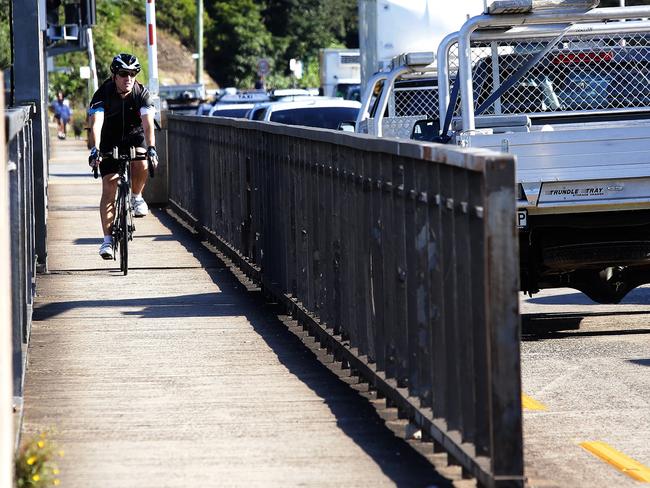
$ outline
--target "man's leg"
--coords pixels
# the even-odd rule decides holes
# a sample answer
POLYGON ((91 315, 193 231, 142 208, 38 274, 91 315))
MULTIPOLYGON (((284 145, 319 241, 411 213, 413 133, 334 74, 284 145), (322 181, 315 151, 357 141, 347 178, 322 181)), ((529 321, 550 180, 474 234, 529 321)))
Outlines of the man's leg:
MULTIPOLYGON (((131 162, 132 192, 133 196, 132 201, 132 205, 135 217, 141 217, 148 214, 148 207, 141 195, 148 177, 148 162, 145 160, 141 161, 140 160, 131 162)), ((138 155, 142 155, 139 152, 138 155)))
MULTIPOLYGON (((148 165, 146 160, 141 161, 139 160, 131 162, 132 192, 135 194, 141 194, 145 186, 148 176, 148 165)), ((142 154, 138 153, 138 157, 142 154)))
POLYGON ((110 245, 112 240, 111 235, 115 209, 115 199, 117 188, 118 176, 115 172, 102 177, 102 194, 100 202, 100 215, 104 239, 100 251, 100 255, 105 259, 112 259, 112 247, 110 245))

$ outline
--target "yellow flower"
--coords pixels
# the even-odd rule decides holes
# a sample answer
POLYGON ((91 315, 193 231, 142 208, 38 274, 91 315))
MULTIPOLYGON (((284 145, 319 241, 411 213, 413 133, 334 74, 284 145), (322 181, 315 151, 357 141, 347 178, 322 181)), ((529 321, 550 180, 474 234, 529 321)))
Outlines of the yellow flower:
POLYGON ((26 462, 27 462, 27 464, 31 466, 32 465, 35 463, 37 459, 36 456, 32 456, 28 458, 26 462))
POLYGON ((60 457, 64 457, 65 453, 64 450, 60 450, 58 453, 60 457))
POLYGON ((58 479, 54 479, 53 482, 54 485, 57 486, 60 484, 60 480, 58 479))
POLYGON ((38 481, 40 480, 40 476, 37 474, 36 474, 32 476, 32 480, 34 481, 38 481))
POLYGON ((39 448, 43 448, 45 446, 45 442, 43 440, 39 440, 37 444, 39 448))
POLYGON ((54 475, 58 475, 60 472, 57 468, 53 468, 52 472, 54 475))

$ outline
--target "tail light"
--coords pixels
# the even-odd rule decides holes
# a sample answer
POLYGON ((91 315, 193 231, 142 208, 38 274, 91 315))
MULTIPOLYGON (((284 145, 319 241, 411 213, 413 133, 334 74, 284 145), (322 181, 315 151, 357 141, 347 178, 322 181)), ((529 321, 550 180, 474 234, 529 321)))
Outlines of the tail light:
POLYGON ((587 52, 565 53, 555 55, 552 62, 559 65, 566 64, 580 64, 603 63, 611 62, 613 60, 614 56, 613 52, 609 51, 600 52, 586 51, 587 52))

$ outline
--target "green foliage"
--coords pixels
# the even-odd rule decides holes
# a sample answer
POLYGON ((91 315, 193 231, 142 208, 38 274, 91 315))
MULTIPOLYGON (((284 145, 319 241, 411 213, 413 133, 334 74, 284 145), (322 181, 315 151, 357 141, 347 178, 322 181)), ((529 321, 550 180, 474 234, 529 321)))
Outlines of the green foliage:
POLYGON ((0 70, 1 70, 7 67, 11 64, 11 50, 10 33, 9 22, 10 0, 0 0, 0 70))
MULTIPOLYGON (((221 86, 252 87, 257 79, 257 63, 260 58, 269 59, 272 71, 266 78, 266 87, 318 86, 318 49, 332 47, 354 47, 358 46, 357 31, 357 4, 355 0, 329 0, 325 2, 318 0, 204 0, 204 56, 206 69, 221 86), (301 80, 294 79, 288 70, 290 58, 303 60, 304 74, 301 80)), ((97 24, 93 30, 99 82, 110 76, 109 68, 112 57, 118 52, 130 52, 138 56, 143 66, 142 80, 147 78, 147 55, 145 41, 133 37, 135 23, 143 23, 145 18, 144 2, 136 0, 99 0, 97 4, 97 24)), ((188 48, 195 49, 196 0, 157 0, 156 17, 157 26, 176 35, 188 48)), ((79 80, 77 75, 79 67, 88 63, 84 53, 56 57, 57 66, 71 66, 73 75, 56 74, 52 76, 52 92, 61 89, 72 98, 85 99, 85 80, 79 80)), ((2 32, 0 26, 0 60, 2 60, 2 32)), ((0 5, 11 0, 0 0, 0 5)))
POLYGON ((273 45, 272 38, 262 22, 261 7, 253 0, 239 0, 235 2, 229 1, 216 1, 205 7, 210 19, 204 29, 206 36, 205 50, 204 54, 206 61, 212 66, 211 73, 220 85, 252 86, 256 78, 256 68, 258 59, 268 57, 273 51, 273 45))
POLYGON ((272 72, 266 77, 267 87, 308 86, 318 86, 318 49, 332 47, 358 47, 357 22, 357 3, 353 0, 329 0, 325 2, 318 0, 206 0, 206 7, 210 28, 205 30, 206 66, 211 75, 222 85, 251 86, 256 77, 256 62, 259 57, 268 58, 272 66, 272 72), (288 68, 290 58, 301 59, 305 67, 303 79, 297 80, 292 78, 288 68))
POLYGON ((88 65, 87 58, 84 53, 75 52, 67 54, 57 57, 57 65, 70 68, 70 73, 60 72, 53 72, 49 74, 48 85, 49 96, 50 100, 54 99, 58 91, 64 92, 64 96, 70 100, 74 106, 81 106, 86 104, 87 92, 87 80, 81 79, 79 75, 79 67, 88 65))
POLYGON ((158 28, 164 29, 178 36, 182 43, 189 47, 195 48, 196 44, 196 4, 195 0, 156 0, 156 24, 158 28))
POLYGON ((59 473, 55 460, 56 456, 63 457, 63 451, 58 450, 57 446, 52 441, 48 439, 48 432, 43 432, 37 437, 27 439, 24 443, 16 457, 15 464, 15 481, 18 488, 28 487, 35 488, 42 488, 61 485, 58 477, 59 473))

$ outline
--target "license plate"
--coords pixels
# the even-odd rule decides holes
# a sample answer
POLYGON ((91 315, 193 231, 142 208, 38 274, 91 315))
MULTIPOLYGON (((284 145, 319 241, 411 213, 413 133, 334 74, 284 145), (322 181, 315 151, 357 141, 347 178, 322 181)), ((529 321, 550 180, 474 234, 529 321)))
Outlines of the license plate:
POLYGON ((517 227, 520 229, 526 229, 528 225, 527 218, 527 213, 528 213, 526 209, 522 209, 524 210, 517 210, 517 227))

